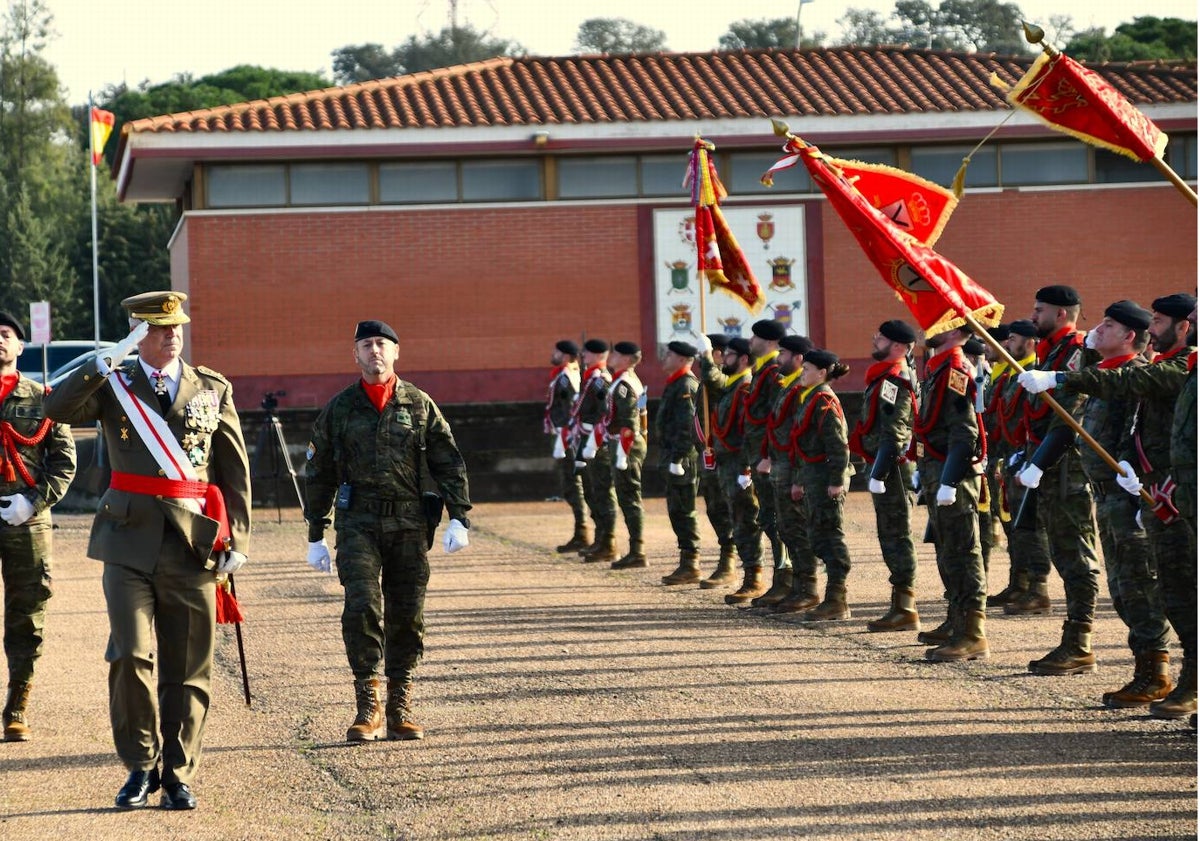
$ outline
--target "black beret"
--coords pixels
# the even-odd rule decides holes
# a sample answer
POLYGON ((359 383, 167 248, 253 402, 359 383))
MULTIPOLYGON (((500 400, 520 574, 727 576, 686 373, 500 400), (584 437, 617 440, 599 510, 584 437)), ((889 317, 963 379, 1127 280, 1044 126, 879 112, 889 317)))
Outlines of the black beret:
POLYGON ((1080 299, 1078 293, 1073 287, 1066 285, 1049 285, 1037 290, 1035 297, 1036 301, 1060 307, 1072 306, 1080 304, 1080 299))
POLYGON ((638 354, 641 350, 639 345, 631 341, 620 341, 613 344, 613 350, 621 355, 630 356, 638 354))
POLYGON ((728 342, 727 349, 735 352, 739 355, 751 356, 751 350, 747 339, 740 337, 733 338, 728 342))
POLYGON ((813 349, 813 344, 806 336, 794 335, 789 335, 784 337, 780 341, 780 347, 796 355, 803 356, 813 349))
POLYGON ((0 325, 11 327, 14 331, 20 341, 24 342, 26 339, 26 335, 21 325, 13 315, 5 311, 0 311, 0 325))
POLYGON ((984 343, 976 337, 972 337, 965 342, 963 346, 963 351, 966 355, 973 356, 983 356, 985 349, 984 343))
POLYGON ((894 342, 905 343, 915 343, 917 339, 916 331, 907 323, 901 320, 894 320, 882 322, 879 327, 878 332, 886 338, 894 342))
POLYGON ((1036 327, 1033 322, 1027 319, 1020 319, 1009 323, 1008 327, 1010 335, 1015 334, 1027 338, 1038 338, 1038 332, 1036 327))
POLYGON ((804 362, 808 363, 819 369, 830 370, 839 360, 838 356, 829 350, 815 348, 806 352, 804 356, 804 362))
POLYGON ((1131 300, 1122 300, 1113 303, 1106 308, 1104 315, 1132 330, 1141 331, 1148 329, 1152 320, 1152 314, 1131 300))
POLYGON ((1010 329, 1009 325, 1003 323, 996 326, 997 327, 988 328, 988 332, 997 342, 1002 342, 1009 338, 1010 334, 1010 329))
POLYGON ((603 340, 594 338, 586 341, 583 347, 585 351, 598 354, 608 352, 610 348, 608 343, 603 340))
POLYGON ((778 321, 767 319, 763 319, 754 323, 751 328, 754 335, 769 341, 779 341, 786 335, 786 329, 784 325, 778 321))
POLYGON ((1196 297, 1186 293, 1176 293, 1171 295, 1155 299, 1152 304, 1153 310, 1174 319, 1184 319, 1196 308, 1196 297))
POLYGON ((731 337, 723 333, 717 333, 715 334, 708 334, 707 337, 710 341, 714 349, 723 349, 728 346, 731 337))
POLYGON ((394 330, 387 324, 381 321, 375 320, 368 320, 357 323, 354 339, 356 342, 367 338, 382 337, 398 343, 398 337, 394 330))
POLYGON ((667 346, 670 351, 684 357, 695 358, 698 354, 696 347, 689 343, 677 340, 669 342, 667 346))
POLYGON ((557 350, 566 355, 577 356, 579 355, 579 348, 577 344, 570 340, 564 340, 557 342, 555 346, 557 350))

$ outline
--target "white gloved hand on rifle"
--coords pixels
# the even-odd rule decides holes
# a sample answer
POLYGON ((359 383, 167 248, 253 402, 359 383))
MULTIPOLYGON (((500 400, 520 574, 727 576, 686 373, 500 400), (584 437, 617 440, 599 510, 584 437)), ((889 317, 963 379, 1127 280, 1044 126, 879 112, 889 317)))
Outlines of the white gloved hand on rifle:
POLYGON ((882 494, 886 492, 886 486, 883 480, 872 478, 868 479, 868 489, 871 494, 882 494))
POLYGON ((331 573, 332 561, 329 546, 323 537, 320 541, 308 543, 307 562, 315 571, 327 573, 331 573))
POLYGON ((1019 481, 1025 488, 1035 489, 1039 486, 1044 473, 1043 469, 1034 464, 1030 463, 1025 466, 1018 476, 1019 481))
POLYGON ((940 506, 951 506, 956 502, 957 496, 957 487, 952 485, 940 485, 936 497, 936 503, 940 506))
POLYGON ((448 524, 443 536, 443 547, 445 552, 451 554, 469 546, 469 542, 468 529, 458 519, 451 519, 448 524))

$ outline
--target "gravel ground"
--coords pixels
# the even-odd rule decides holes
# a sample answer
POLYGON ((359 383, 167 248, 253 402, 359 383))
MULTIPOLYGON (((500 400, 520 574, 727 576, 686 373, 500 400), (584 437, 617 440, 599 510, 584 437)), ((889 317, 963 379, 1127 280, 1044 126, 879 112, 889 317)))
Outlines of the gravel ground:
MULTIPOLYGON (((1124 683, 1133 667, 1121 624, 1104 598, 1093 641, 1102 665, 1094 676, 1032 677, 1025 664, 1057 644, 1062 617, 1061 584, 1052 585, 1056 615, 1018 619, 989 611, 990 660, 959 665, 927 664, 913 634, 869 634, 864 623, 885 610, 889 591, 866 493, 855 493, 848 504, 847 536, 855 566, 848 584, 854 619, 812 627, 725 606, 719 590, 662 587, 658 579, 675 565, 662 500, 647 501, 651 569, 615 573, 552 553, 569 532, 569 515, 563 503, 484 504, 472 512, 472 546, 452 557, 435 550, 427 611, 427 649, 415 696, 425 741, 348 746, 341 740, 353 716, 353 693, 338 631, 341 594, 336 578, 313 573, 303 562, 304 532, 296 512, 259 511, 251 564, 238 577, 254 703, 243 705, 233 632, 222 628, 213 703, 194 813, 116 812, 110 804, 125 775, 112 750, 106 712, 105 619, 98 564, 83 557, 90 517, 60 516, 47 646, 32 699, 33 742, 0 745, 0 839, 142 839, 149 835, 195 839, 823 839, 1133 839, 1197 837, 1196 735, 1185 722, 1157 722, 1141 711, 1105 711, 1099 695, 1124 683)), ((921 546, 918 603, 929 625, 945 615, 930 547, 921 546)), ((1006 583, 1006 557, 1000 552, 990 591, 1006 583)), ((913 532, 923 534, 924 516, 918 511, 913 532)))

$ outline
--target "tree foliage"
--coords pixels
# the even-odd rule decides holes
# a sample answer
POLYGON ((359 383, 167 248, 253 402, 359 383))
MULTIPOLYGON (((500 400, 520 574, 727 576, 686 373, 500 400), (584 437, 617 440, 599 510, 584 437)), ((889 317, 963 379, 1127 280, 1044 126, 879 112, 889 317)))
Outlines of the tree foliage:
POLYGON ((897 0, 893 12, 886 18, 870 9, 850 8, 838 21, 843 31, 841 45, 908 44, 926 48, 1020 54, 1027 52, 1030 48, 1023 38, 1021 22, 1024 15, 1017 4, 998 0, 943 0, 937 7, 924 0, 897 0))
POLYGON ((438 33, 420 37, 413 35, 390 51, 378 44, 347 45, 332 52, 335 82, 345 84, 412 73, 484 60, 502 56, 518 56, 527 53, 526 48, 517 42, 493 37, 466 24, 445 27, 438 33))
POLYGON ((1102 28, 1092 28, 1076 34, 1066 44, 1065 51, 1077 59, 1093 61, 1129 61, 1161 59, 1166 60, 1176 59, 1195 60, 1197 56, 1197 22, 1173 18, 1162 18, 1143 16, 1118 26, 1111 36, 1102 28))
MULTIPOLYGON (((731 50, 765 48, 778 48, 791 49, 797 47, 797 22, 795 18, 776 18, 772 19, 744 19, 731 23, 728 30, 719 40, 719 49, 724 50, 731 50)), ((819 46, 824 37, 823 33, 818 32, 811 36, 803 34, 798 45, 805 48, 819 46)))
POLYGON ((582 22, 578 28, 574 48, 575 53, 600 54, 612 54, 654 52, 666 50, 666 34, 662 31, 648 27, 623 18, 592 18, 582 22))

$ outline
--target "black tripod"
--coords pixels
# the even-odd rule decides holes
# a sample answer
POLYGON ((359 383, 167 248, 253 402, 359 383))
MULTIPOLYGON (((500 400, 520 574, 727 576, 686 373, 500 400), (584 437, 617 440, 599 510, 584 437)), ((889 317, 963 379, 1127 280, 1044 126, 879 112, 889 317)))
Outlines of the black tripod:
POLYGON ((267 392, 260 404, 265 414, 257 439, 254 458, 251 467, 251 479, 272 478, 274 483, 278 523, 282 523, 280 490, 281 470, 286 467, 286 472, 290 476, 298 504, 303 509, 304 504, 296 473, 292 463, 280 421, 276 413, 278 405, 278 397, 285 396, 286 391, 267 392), (269 472, 265 472, 260 468, 267 466, 265 459, 269 465, 269 472))

